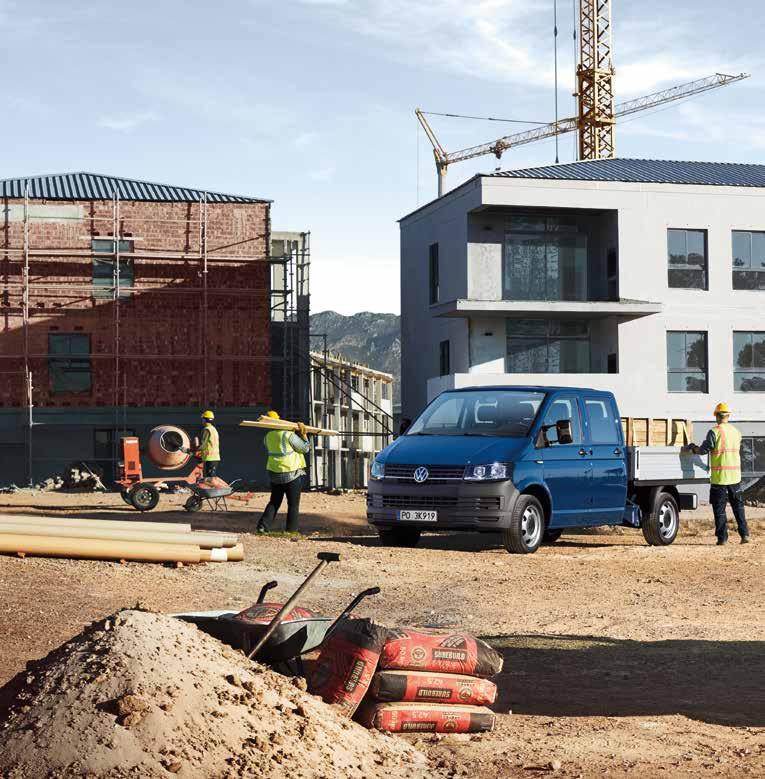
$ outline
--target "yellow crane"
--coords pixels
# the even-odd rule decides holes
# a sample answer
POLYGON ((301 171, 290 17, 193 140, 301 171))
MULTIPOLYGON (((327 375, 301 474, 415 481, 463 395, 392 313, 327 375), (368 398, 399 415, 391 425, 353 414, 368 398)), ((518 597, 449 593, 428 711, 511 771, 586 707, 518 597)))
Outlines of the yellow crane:
POLYGON ((438 180, 438 195, 443 196, 448 165, 493 153, 498 158, 509 149, 578 130, 579 160, 610 158, 615 156, 614 126, 617 118, 643 111, 731 84, 749 77, 747 73, 732 75, 719 73, 615 105, 613 84, 614 74, 611 31, 611 0, 580 0, 579 13, 579 62, 577 68, 577 87, 578 115, 503 137, 487 143, 448 153, 438 140, 422 109, 417 108, 415 114, 433 147, 438 180))

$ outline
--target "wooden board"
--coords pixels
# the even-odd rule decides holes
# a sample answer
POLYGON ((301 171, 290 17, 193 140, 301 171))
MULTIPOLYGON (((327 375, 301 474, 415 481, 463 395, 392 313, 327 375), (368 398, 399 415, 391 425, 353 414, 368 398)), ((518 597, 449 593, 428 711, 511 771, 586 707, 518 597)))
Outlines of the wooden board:
POLYGON ((621 421, 627 446, 685 446, 693 441, 693 425, 690 420, 663 418, 623 417, 621 421))

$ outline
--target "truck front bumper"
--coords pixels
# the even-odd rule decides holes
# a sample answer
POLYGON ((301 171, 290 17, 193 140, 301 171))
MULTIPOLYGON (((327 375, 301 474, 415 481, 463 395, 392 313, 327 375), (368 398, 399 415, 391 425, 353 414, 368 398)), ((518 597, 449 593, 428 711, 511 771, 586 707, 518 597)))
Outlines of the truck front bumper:
POLYGON ((487 482, 471 482, 457 481, 447 484, 421 484, 383 479, 369 481, 367 497, 367 519, 370 524, 381 527, 403 526, 438 531, 461 530, 497 531, 508 526, 512 510, 519 493, 510 480, 487 482), (416 511, 437 511, 437 522, 423 522, 401 521, 398 514, 402 509, 416 511))

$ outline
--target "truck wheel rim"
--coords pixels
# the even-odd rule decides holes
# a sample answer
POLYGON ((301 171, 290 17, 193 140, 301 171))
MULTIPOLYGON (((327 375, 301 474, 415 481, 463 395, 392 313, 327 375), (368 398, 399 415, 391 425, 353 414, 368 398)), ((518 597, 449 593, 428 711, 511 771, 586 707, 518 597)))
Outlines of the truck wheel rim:
POLYGON ((673 537, 676 532, 678 520, 676 512, 673 505, 668 501, 664 501, 660 507, 658 517, 659 531, 661 536, 665 539, 673 537))
POLYGON ((537 544, 541 535, 542 529, 542 522, 540 514, 534 506, 527 506, 523 513, 521 521, 521 531, 523 540, 526 546, 530 547, 537 544))

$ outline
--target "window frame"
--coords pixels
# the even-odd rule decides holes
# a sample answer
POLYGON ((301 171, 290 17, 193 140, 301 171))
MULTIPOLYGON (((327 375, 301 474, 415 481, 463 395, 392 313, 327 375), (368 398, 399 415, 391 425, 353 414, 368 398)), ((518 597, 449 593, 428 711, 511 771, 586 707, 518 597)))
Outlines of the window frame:
POLYGON ((92 361, 92 339, 90 333, 76 332, 48 332, 47 368, 48 372, 48 384, 50 395, 65 395, 90 396, 93 390, 92 361), (55 378, 59 370, 63 373, 87 373, 87 388, 74 390, 55 386, 55 378), (59 351, 54 351, 52 347, 54 340, 63 338, 87 340, 87 352, 59 351))
POLYGON ((429 301, 430 305, 437 304, 440 300, 440 268, 439 243, 436 242, 429 245, 429 301))
POLYGON ((700 291, 709 291, 709 241, 708 230, 705 228, 677 228, 667 227, 667 281, 669 289, 682 289, 700 291), (673 270, 689 270, 694 271, 700 269, 690 268, 688 261, 688 233, 701 233, 703 237, 704 247, 703 286, 682 286, 672 283, 672 279, 671 274, 673 270), (685 246, 685 263, 681 268, 675 267, 675 269, 670 261, 671 256, 670 251, 670 233, 683 233, 685 246))
POLYGON ((439 346, 439 375, 441 377, 450 375, 451 371, 450 367, 450 339, 440 341, 439 346))
POLYGON ((590 320, 548 318, 542 319, 511 319, 507 318, 505 328, 505 373, 512 374, 537 373, 547 375, 580 375, 592 372, 592 335, 590 320), (544 341, 545 351, 545 371, 511 371, 509 361, 509 343, 511 339, 518 341, 544 341), (587 365, 582 371, 550 371, 550 344, 555 341, 579 342, 587 344, 587 365), (508 332, 513 322, 530 322, 528 321, 543 322, 546 330, 545 334, 512 334, 508 332), (587 332, 583 335, 575 335, 552 332, 554 323, 584 325, 587 332))
POLYGON ((733 330, 732 335, 733 359, 733 387, 735 393, 748 394, 746 395, 765 393, 765 331, 759 330, 745 331, 733 330), (742 368, 737 365, 736 342, 736 336, 749 336, 751 345, 752 366, 748 368, 742 368), (737 378, 740 374, 749 375, 756 379, 762 379, 762 389, 757 389, 751 390, 739 388, 737 378), (755 341, 754 336, 759 336, 759 340, 762 344, 763 364, 761 368, 755 365, 757 354, 755 350, 755 341))
POLYGON ((708 331, 684 330, 667 330, 665 339, 666 353, 667 391, 673 394, 709 394, 709 348, 708 331), (670 388, 670 378, 671 374, 684 374, 693 373, 695 369, 689 369, 687 365, 688 346, 687 345, 687 335, 702 335, 704 344, 704 367, 703 371, 704 383, 704 390, 692 390, 686 389, 678 390, 670 388), (670 355, 669 340, 671 335, 676 335, 681 334, 685 336, 685 367, 681 370, 670 368, 670 355))
POLYGON ((114 283, 114 267, 117 260, 117 250, 119 254, 119 269, 120 297, 127 297, 130 293, 128 288, 133 287, 135 275, 133 257, 122 258, 122 254, 132 254, 134 250, 134 243, 132 239, 121 238, 117 240, 111 237, 91 238, 92 268, 91 275, 93 291, 91 296, 96 299, 107 299, 113 297, 114 283), (98 276, 96 270, 108 267, 111 270, 98 276), (109 248, 97 248, 95 244, 110 244, 109 248), (125 290, 122 284, 123 278, 125 282, 125 290))
POLYGON ((752 268, 754 236, 762 236, 762 240, 765 244, 765 230, 751 230, 731 229, 731 277, 732 287, 734 291, 749 291, 760 292, 765 291, 765 262, 762 262, 762 269, 752 268), (735 244, 737 236, 748 236, 749 244, 749 263, 747 267, 737 267, 735 264, 737 258, 736 253, 735 244), (744 274, 757 274, 757 281, 756 285, 752 287, 746 286, 736 286, 736 280, 744 274))
MULTIPOLYGON (((765 436, 747 435, 742 436, 742 455, 743 455, 744 442, 751 441, 752 443, 750 450, 751 454, 751 460, 753 467, 756 465, 756 450, 755 441, 762 441, 765 447, 765 436)), ((742 456, 741 461, 742 467, 741 469, 742 475, 751 476, 755 477, 765 475, 765 450, 763 453, 763 470, 745 470, 745 458, 742 456)))

